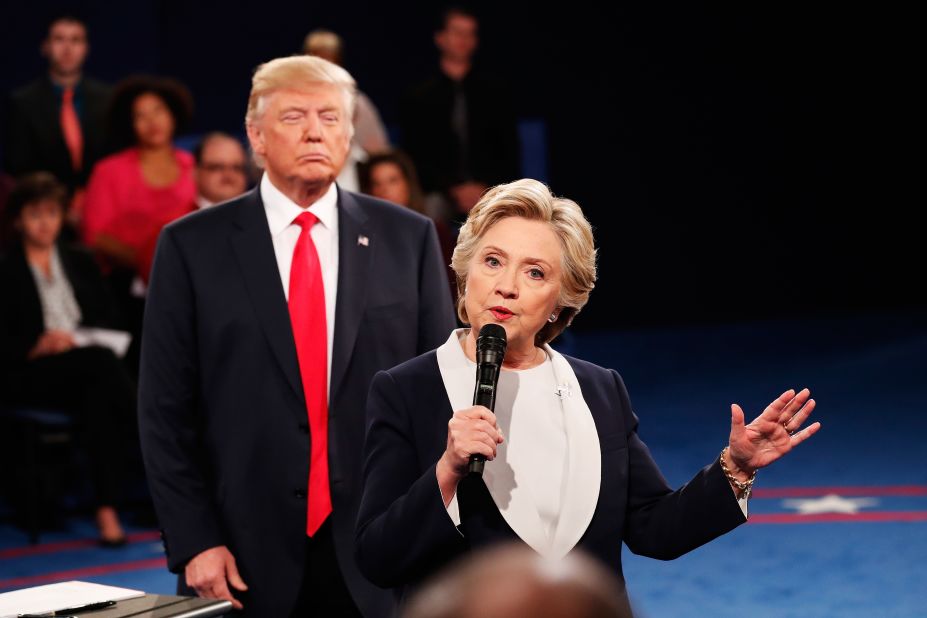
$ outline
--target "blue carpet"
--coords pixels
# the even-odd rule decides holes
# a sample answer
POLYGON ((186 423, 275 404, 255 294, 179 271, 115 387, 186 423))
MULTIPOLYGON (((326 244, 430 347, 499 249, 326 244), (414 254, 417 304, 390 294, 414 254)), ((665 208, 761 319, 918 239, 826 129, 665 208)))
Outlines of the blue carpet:
POLYGON ((626 580, 637 610, 644 616, 927 616, 927 465, 923 445, 927 430, 927 334, 923 316, 895 314, 827 320, 785 321, 574 336, 569 345, 583 356, 616 368, 627 382, 633 405, 641 421, 640 432, 671 484, 679 486, 718 455, 729 432, 729 404, 741 403, 749 420, 786 388, 809 387, 818 404, 813 418, 822 422, 822 430, 786 458, 759 473, 750 512, 753 517, 781 513, 800 518, 781 498, 761 498, 764 489, 856 486, 921 488, 918 496, 872 496, 873 506, 860 508, 860 514, 903 511, 921 514, 918 522, 832 522, 776 524, 750 523, 674 562, 659 562, 624 552, 626 580))
MULTIPOLYGON (((783 460, 757 475, 757 494, 750 502, 752 522, 676 561, 662 562, 625 554, 625 573, 636 610, 643 616, 910 617, 927 615, 927 465, 922 444, 927 431, 927 320, 920 314, 895 313, 824 319, 784 320, 706 326, 645 329, 623 332, 572 332, 556 346, 565 352, 617 369, 624 378, 641 421, 640 432, 672 485, 679 485, 716 458, 728 435, 730 402, 740 402, 750 419, 785 389, 808 386, 819 405, 813 417, 822 422, 822 431, 783 460), (862 500, 857 515, 845 515, 850 521, 812 521, 815 516, 801 516, 789 500, 816 500, 827 493, 837 493, 844 500, 862 500)), ((11 582, 44 583, 56 574, 92 573, 74 578, 165 593, 173 592, 176 579, 161 565, 162 549, 150 530, 130 529, 142 539, 114 551, 82 546, 28 556, 24 532, 8 524, 0 524, 0 591, 9 590, 11 582)), ((69 521, 65 529, 42 534, 42 546, 94 537, 92 523, 79 518, 69 521)), ((818 518, 837 517, 823 512, 818 518)))

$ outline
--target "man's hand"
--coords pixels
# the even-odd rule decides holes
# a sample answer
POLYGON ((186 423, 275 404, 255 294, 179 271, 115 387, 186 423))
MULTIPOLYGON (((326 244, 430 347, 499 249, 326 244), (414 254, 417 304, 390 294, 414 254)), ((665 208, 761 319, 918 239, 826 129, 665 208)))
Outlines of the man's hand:
POLYGON ((243 609, 243 605, 231 595, 229 585, 240 592, 249 589, 240 576, 234 558, 226 546, 217 546, 202 552, 189 561, 185 569, 186 584, 193 588, 199 597, 231 601, 235 609, 243 609))

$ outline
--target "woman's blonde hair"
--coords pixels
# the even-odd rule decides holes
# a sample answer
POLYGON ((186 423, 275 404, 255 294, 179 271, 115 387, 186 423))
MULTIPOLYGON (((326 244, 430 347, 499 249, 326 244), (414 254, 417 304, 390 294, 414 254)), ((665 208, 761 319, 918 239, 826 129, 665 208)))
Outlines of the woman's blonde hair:
POLYGON ((536 336, 537 345, 550 342, 564 330, 587 302, 596 280, 596 252, 591 226, 576 203, 572 200, 554 197, 546 185, 533 179, 523 179, 511 183, 499 185, 488 190, 472 210, 460 231, 451 264, 456 274, 458 296, 457 313, 462 322, 469 323, 465 305, 466 285, 469 267, 481 240, 487 231, 502 219, 516 217, 549 223, 560 242, 562 253, 562 282, 556 321, 546 323, 536 336))

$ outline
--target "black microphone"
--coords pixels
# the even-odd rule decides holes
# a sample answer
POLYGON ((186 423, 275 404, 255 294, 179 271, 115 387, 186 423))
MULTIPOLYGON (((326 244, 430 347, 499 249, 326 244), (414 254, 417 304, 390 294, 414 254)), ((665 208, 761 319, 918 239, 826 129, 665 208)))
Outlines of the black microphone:
MULTIPOLYGON (((480 405, 494 411, 498 381, 507 345, 506 333, 503 327, 497 324, 491 323, 485 325, 480 329, 476 345, 476 381, 473 399, 473 405, 480 405)), ((486 458, 480 454, 474 454, 470 456, 469 467, 469 474, 482 476, 486 458)))

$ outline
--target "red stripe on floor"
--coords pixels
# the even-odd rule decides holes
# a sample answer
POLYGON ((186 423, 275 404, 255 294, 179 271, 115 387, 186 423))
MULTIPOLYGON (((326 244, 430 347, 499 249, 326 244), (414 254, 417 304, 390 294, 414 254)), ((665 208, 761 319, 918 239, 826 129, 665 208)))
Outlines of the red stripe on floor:
MULTIPOLYGON (((0 560, 47 554, 56 552, 98 547, 98 541, 94 539, 78 539, 74 540, 11 548, 0 551, 0 560)), ((127 535, 127 542, 132 543, 160 540, 160 533, 156 531, 146 531, 127 535)))
POLYGON ((88 567, 31 576, 0 580, 0 590, 8 588, 19 588, 61 581, 66 581, 115 573, 161 568, 166 568, 166 558, 161 557, 152 559, 88 567))
POLYGON ((861 512, 856 514, 838 513, 799 514, 791 513, 756 514, 750 515, 748 523, 755 524, 791 524, 841 522, 912 522, 927 521, 927 511, 883 511, 881 512, 861 512))
POLYGON ((832 494, 844 496, 927 496, 927 486, 915 485, 908 486, 858 486, 836 487, 805 487, 783 488, 758 488, 753 490, 751 496, 755 498, 785 498, 822 496, 832 494))

